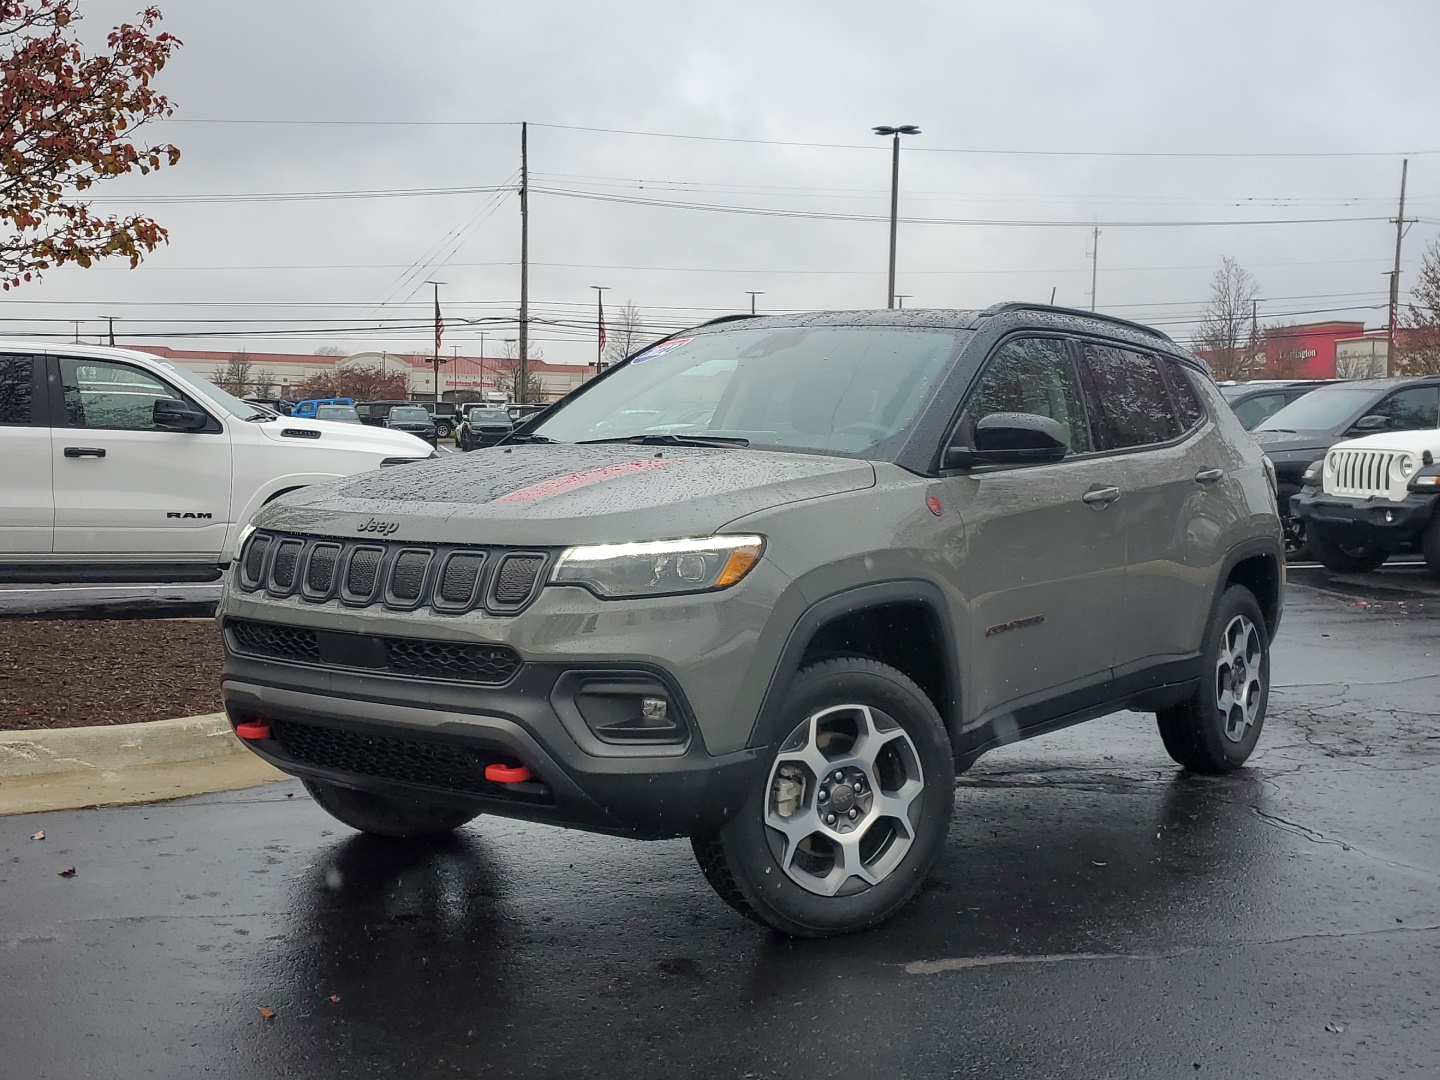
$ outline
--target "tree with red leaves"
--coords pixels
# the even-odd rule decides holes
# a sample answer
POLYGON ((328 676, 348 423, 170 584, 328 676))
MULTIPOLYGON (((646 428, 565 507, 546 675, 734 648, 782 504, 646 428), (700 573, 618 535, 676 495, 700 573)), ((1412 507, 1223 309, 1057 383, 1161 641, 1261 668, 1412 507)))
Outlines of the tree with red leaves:
POLYGON ((132 267, 167 239, 166 229, 143 215, 111 216, 96 213, 81 194, 101 180, 139 171, 142 175, 179 161, 180 151, 171 144, 142 145, 132 139, 137 127, 174 112, 168 100, 150 85, 181 42, 171 34, 154 31, 162 16, 154 6, 140 12, 135 23, 120 24, 107 35, 107 49, 88 56, 77 38, 78 0, 0 0, 0 283, 5 290, 39 277, 42 271, 72 262, 86 268, 100 258, 127 257, 132 267))

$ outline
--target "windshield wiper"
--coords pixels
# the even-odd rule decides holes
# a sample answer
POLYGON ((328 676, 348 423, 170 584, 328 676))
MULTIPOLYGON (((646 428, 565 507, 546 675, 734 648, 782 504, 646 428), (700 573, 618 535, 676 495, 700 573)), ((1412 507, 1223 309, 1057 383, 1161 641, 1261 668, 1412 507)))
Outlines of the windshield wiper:
POLYGON ((501 441, 500 445, 514 443, 555 443, 554 439, 542 435, 525 433, 513 433, 505 436, 501 441))
POLYGON ((580 444, 626 443, 640 445, 660 445, 736 448, 748 447, 750 443, 748 439, 740 437, 689 435, 680 435, 668 434, 646 434, 595 440, 583 440, 580 444))
POLYGON ((277 418, 277 414, 273 414, 268 412, 257 412, 244 418, 248 422, 267 422, 272 421, 277 418))

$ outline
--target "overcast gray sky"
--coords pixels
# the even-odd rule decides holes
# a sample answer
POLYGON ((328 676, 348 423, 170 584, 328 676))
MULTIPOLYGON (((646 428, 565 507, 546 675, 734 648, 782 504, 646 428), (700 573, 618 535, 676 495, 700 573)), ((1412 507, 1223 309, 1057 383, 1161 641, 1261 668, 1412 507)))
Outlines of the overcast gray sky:
MULTIPOLYGON (((1018 297, 1089 307, 1091 223, 1099 222, 1098 307, 1188 335, 1223 255, 1235 255, 1260 283, 1262 322, 1348 317, 1382 325, 1402 154, 1411 156, 1403 285, 1440 229, 1440 6, 1432 0, 1217 2, 752 2, 726 4, 320 0, 157 0, 184 46, 158 79, 178 113, 153 131, 182 148, 179 167, 100 188, 107 207, 143 208, 170 229, 170 243, 141 267, 63 268, 3 299, 9 330, 71 335, 71 325, 17 320, 82 318, 81 335, 96 341, 102 313, 119 316, 118 337, 199 348, 312 351, 321 345, 427 350, 431 277, 442 281, 447 351, 513 337, 519 290, 518 120, 530 120, 532 333, 550 360, 584 363, 594 355, 594 285, 608 285, 607 310, 631 299, 657 333, 748 306, 747 290, 762 290, 761 311, 884 306, 890 143, 869 133, 872 124, 919 124, 902 157, 899 279, 907 306, 970 307, 1018 297), (403 191, 401 195, 220 202, 211 196, 403 191), (1342 219, 1278 224, 1174 223, 1342 219)), ((85 0, 87 35, 134 14, 139 1, 85 0)))

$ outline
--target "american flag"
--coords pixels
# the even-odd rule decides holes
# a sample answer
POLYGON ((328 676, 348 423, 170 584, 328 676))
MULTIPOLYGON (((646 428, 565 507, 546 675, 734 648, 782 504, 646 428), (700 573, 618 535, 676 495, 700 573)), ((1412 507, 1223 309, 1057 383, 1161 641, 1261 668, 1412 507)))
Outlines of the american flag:
POLYGON ((435 355, 438 356, 442 346, 442 341, 444 326, 437 292, 435 303, 434 323, 435 327, 435 355))
POLYGON ((603 300, 597 292, 598 316, 598 345, 599 353, 603 355, 607 340, 603 309, 603 300))

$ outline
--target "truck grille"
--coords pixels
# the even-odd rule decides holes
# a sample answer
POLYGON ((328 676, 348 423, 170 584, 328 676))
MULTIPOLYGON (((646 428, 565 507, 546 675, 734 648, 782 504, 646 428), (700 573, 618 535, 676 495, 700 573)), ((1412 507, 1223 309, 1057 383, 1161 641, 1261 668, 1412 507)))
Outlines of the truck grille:
POLYGON ((550 551, 446 545, 420 545, 372 540, 344 540, 258 531, 250 537, 237 563, 236 581, 242 592, 262 592, 277 598, 295 595, 314 603, 336 602, 351 607, 381 605, 392 610, 411 610, 428 606, 441 613, 458 614, 477 609, 495 615, 513 615, 524 609, 537 595, 552 557, 550 551))
POLYGON ((1330 494, 1354 497, 1370 497, 1387 495, 1390 488, 1390 472, 1392 463, 1399 454, 1388 451, 1358 450, 1342 450, 1331 451, 1330 457, 1337 464, 1332 477, 1327 477, 1326 491, 1330 494))
POLYGON ((432 739, 372 735, 290 720, 270 720, 271 736, 285 755, 296 762, 340 772, 460 793, 503 797, 533 802, 551 802, 545 787, 538 782, 521 785, 492 783, 484 779, 485 766, 502 758, 478 748, 432 739))
POLYGON ((376 636, 339 632, 248 620, 226 620, 227 643, 234 653, 315 666, 367 670, 390 675, 497 686, 507 683, 519 670, 523 661, 513 649, 504 645, 376 636))

